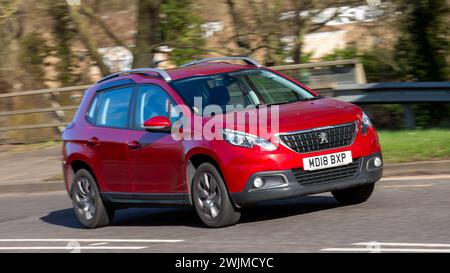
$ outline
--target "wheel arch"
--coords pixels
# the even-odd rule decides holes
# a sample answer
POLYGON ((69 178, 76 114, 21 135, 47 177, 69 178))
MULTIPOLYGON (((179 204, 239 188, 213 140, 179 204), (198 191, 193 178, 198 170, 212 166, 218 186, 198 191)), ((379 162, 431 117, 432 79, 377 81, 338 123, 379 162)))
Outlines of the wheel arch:
POLYGON ((100 189, 100 187, 96 174, 86 158, 80 157, 74 157, 68 162, 67 167, 66 182, 67 190, 70 194, 72 187, 73 182, 73 178, 77 171, 81 170, 79 169, 84 169, 88 171, 94 178, 98 188, 100 189))
POLYGON ((205 163, 209 163, 214 166, 222 177, 224 183, 227 190, 227 193, 232 201, 233 205, 237 206, 234 201, 229 194, 229 182, 226 178, 226 174, 224 172, 224 168, 221 161, 219 161, 217 157, 213 154, 208 151, 203 150, 199 150, 199 151, 191 153, 187 159, 186 168, 186 178, 188 189, 189 196, 191 205, 193 204, 192 195, 192 188, 193 178, 196 170, 201 164, 205 163))

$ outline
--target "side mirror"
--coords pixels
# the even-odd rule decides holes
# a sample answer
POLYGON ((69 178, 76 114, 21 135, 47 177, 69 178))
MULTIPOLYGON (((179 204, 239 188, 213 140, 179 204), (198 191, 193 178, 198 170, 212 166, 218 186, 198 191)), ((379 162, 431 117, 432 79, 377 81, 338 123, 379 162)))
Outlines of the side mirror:
POLYGON ((163 116, 156 116, 146 120, 143 125, 144 129, 150 132, 170 132, 171 128, 171 123, 169 119, 167 117, 163 116))

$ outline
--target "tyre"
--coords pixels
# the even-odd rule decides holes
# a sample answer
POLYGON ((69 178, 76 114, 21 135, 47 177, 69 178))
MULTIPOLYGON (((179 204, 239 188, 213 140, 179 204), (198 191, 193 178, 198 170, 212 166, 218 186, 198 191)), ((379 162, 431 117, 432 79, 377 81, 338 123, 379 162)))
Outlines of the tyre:
POLYGON ((193 202, 197 213, 205 225, 216 228, 228 226, 236 224, 239 220, 241 215, 239 211, 236 210, 232 203, 222 177, 216 167, 208 163, 202 163, 196 170, 193 178, 192 191, 193 202))
POLYGON ((362 203, 368 200, 372 193, 374 189, 374 183, 369 183, 371 184, 368 184, 352 188, 342 190, 334 191, 332 193, 336 200, 340 203, 344 205, 350 205, 362 203))
POLYGON ((106 207, 101 197, 96 181, 90 172, 82 168, 81 170, 77 171, 74 177, 71 193, 74 211, 80 223, 87 228, 96 228, 108 225, 112 220, 114 214, 114 210, 106 207))

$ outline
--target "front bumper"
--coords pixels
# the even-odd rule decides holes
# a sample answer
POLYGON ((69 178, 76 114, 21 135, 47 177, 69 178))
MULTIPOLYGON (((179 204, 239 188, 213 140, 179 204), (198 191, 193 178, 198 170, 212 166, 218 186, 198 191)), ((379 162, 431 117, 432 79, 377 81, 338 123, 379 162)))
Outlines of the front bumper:
POLYGON ((328 181, 318 183, 304 184, 299 183, 295 175, 293 170, 289 170, 266 172, 258 172, 254 174, 249 178, 243 191, 241 192, 230 192, 231 198, 235 204, 239 207, 249 206, 258 202, 265 201, 283 199, 320 193, 334 191, 358 186, 360 185, 374 183, 381 179, 383 171, 383 166, 377 167, 379 168, 373 166, 374 157, 382 158, 381 153, 374 153, 369 156, 361 158, 356 175, 350 178, 339 179, 335 179, 328 181), (254 179, 258 176, 265 176, 267 175, 278 175, 283 176, 287 179, 288 183, 286 186, 274 188, 262 189, 252 189, 254 179))

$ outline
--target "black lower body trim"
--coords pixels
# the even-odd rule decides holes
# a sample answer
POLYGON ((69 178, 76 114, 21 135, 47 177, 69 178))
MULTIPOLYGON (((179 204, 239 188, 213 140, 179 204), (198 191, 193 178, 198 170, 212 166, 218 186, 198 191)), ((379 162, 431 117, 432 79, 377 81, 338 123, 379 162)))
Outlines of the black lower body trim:
POLYGON ((154 207, 177 206, 191 206, 191 201, 188 194, 180 193, 182 194, 172 194, 134 193, 125 193, 107 192, 101 194, 103 200, 112 206, 123 207, 154 207))

